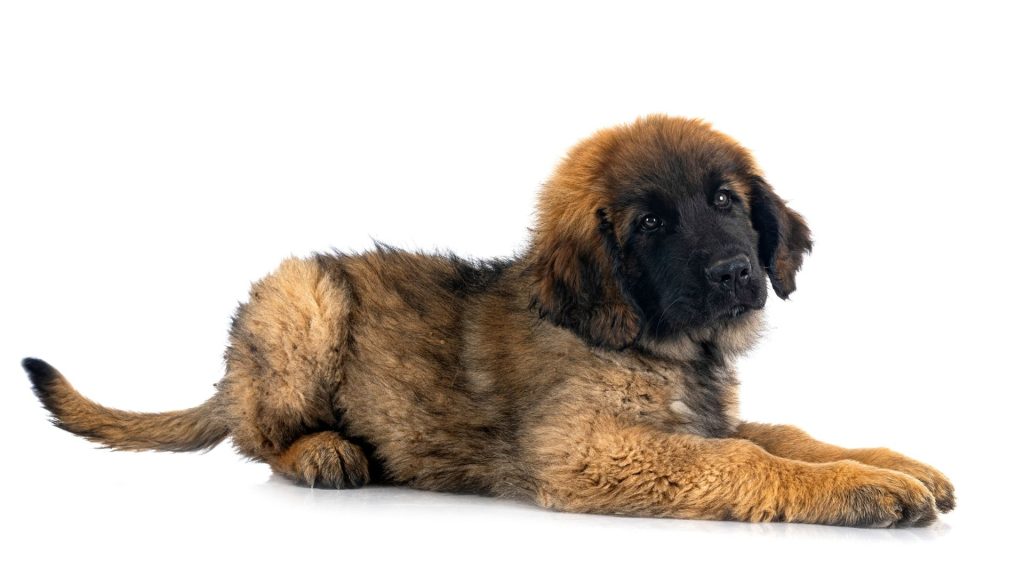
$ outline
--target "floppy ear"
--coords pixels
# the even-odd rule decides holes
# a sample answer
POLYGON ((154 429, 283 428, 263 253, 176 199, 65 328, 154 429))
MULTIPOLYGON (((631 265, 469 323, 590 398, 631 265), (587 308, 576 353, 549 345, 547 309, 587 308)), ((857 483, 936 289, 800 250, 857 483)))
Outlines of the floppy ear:
POLYGON ((620 247, 605 209, 598 209, 591 216, 593 221, 570 230, 564 220, 549 229, 539 228, 532 251, 532 269, 535 285, 532 304, 537 308, 542 317, 573 331, 591 344, 620 350, 636 341, 640 332, 640 318, 636 305, 624 290, 620 267, 620 247))
POLYGON ((811 251, 812 241, 809 229, 801 215, 786 206, 785 202, 777 195, 763 178, 759 176, 753 178, 750 203, 752 225, 758 234, 758 258, 766 269, 772 285, 779 298, 786 299, 796 288, 795 277, 802 264, 803 256, 811 251))

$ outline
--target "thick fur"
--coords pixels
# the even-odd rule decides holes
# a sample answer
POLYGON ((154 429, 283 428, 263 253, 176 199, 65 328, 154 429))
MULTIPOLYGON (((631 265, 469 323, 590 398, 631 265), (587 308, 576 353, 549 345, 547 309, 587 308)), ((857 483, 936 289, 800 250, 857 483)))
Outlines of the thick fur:
POLYGON ((56 370, 38 359, 23 363, 41 400, 60 427, 116 449, 194 450, 210 447, 229 435, 240 453, 269 465, 278 473, 310 486, 353 487, 379 481, 424 489, 478 493, 530 500, 558 510, 682 518, 804 522, 857 526, 923 526, 954 506, 953 487, 940 472, 889 450, 848 450, 817 442, 796 428, 740 422, 737 412, 737 381, 731 363, 756 340, 768 284, 784 299, 796 288, 795 277, 812 240, 805 221, 776 196, 745 149, 700 121, 654 116, 596 134, 573 149, 541 192, 532 244, 523 256, 505 261, 469 262, 455 257, 407 253, 384 246, 362 255, 326 254, 285 261, 276 272, 256 283, 232 323, 225 374, 213 399, 195 409, 162 414, 140 414, 103 408, 79 395, 56 370), (721 262, 745 262, 724 273, 721 262))

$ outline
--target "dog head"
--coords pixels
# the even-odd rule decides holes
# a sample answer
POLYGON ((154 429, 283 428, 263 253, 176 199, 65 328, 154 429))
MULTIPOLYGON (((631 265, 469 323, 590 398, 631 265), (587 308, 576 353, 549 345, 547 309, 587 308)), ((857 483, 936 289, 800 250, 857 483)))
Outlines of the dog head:
POLYGON ((700 121, 652 115, 629 125, 601 131, 574 147, 541 192, 530 260, 534 283, 533 304, 544 318, 572 330, 594 345, 623 349, 639 340, 664 341, 684 334, 741 324, 746 316, 765 307, 768 281, 783 300, 795 289, 795 276, 811 246, 810 232, 801 216, 786 206, 761 175, 750 154, 736 142, 700 121))

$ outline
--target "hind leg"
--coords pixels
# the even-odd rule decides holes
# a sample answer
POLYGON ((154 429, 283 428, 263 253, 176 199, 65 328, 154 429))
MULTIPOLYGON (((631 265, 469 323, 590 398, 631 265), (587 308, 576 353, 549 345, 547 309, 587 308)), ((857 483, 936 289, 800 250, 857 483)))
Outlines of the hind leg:
POLYGON ((240 452, 256 460, 269 463, 276 472, 311 485, 342 487, 363 484, 367 479, 367 460, 358 447, 346 441, 339 433, 341 422, 334 400, 341 380, 351 298, 347 285, 327 272, 314 260, 289 259, 279 269, 253 286, 250 301, 239 309, 231 329, 231 343, 226 356, 228 370, 222 385, 229 400, 233 441, 240 452))

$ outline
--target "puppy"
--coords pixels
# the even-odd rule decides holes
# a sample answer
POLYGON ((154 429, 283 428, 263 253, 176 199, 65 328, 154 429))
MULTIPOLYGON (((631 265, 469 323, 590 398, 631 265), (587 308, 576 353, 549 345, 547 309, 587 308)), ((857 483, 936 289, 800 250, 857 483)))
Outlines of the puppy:
POLYGON ((524 255, 508 260, 472 262, 453 257, 405 252, 383 246, 362 255, 328 254, 285 261, 276 272, 256 283, 233 319, 224 375, 213 398, 193 409, 147 415, 105 408, 84 398, 51 366, 35 358, 23 361, 38 396, 59 427, 115 449, 191 451, 211 447, 230 436, 240 454, 268 464, 277 473, 309 486, 339 488, 386 482, 430 490, 480 493, 529 500, 557 510, 697 519, 798 522, 870 527, 923 526, 954 506, 953 485, 937 470, 886 449, 849 450, 818 442, 796 428, 739 421, 733 360, 755 342, 769 286, 784 300, 795 288, 795 276, 812 244, 806 222, 773 192, 746 149, 701 121, 655 116, 596 133, 573 148, 541 191, 532 242, 524 255))

